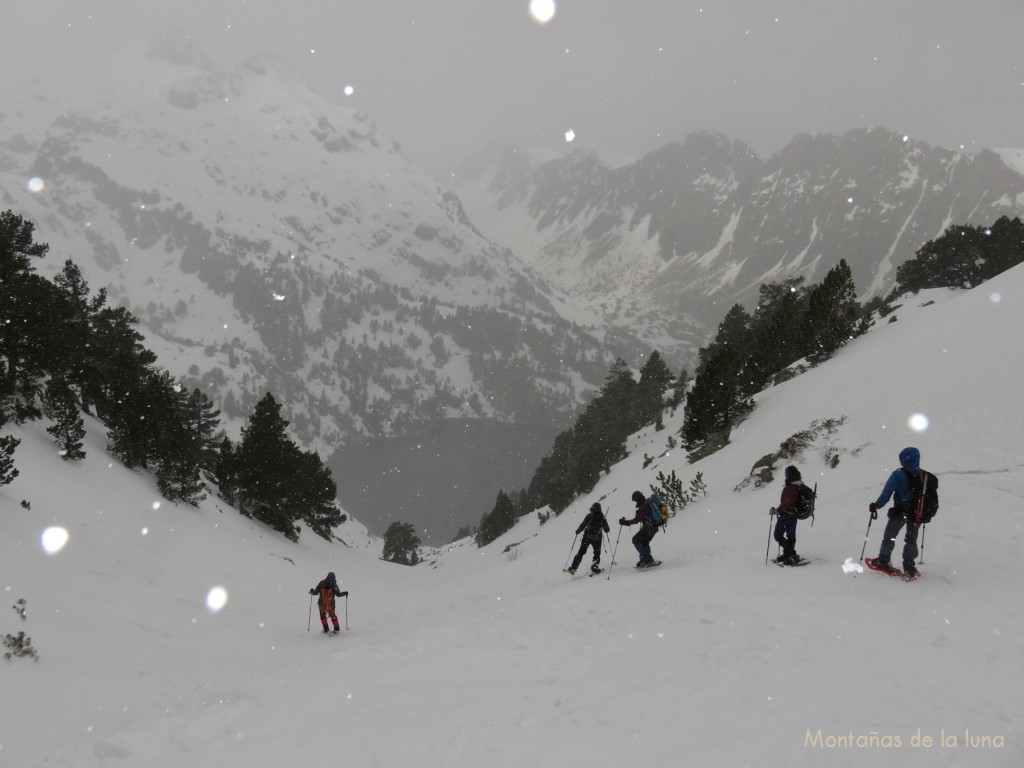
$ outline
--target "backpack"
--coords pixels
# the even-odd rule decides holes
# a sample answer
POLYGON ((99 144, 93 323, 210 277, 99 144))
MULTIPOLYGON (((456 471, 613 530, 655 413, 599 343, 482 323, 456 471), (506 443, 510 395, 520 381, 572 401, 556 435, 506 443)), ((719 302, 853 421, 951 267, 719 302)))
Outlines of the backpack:
POLYGON ((802 483, 798 486, 799 496, 799 500, 794 511, 795 515, 798 520, 804 520, 810 517, 814 514, 814 510, 816 495, 817 491, 802 483))
POLYGON ((667 523, 670 513, 668 506, 658 493, 652 492, 647 500, 647 505, 653 524, 657 527, 664 527, 667 523))
POLYGON ((916 510, 917 522, 924 524, 931 522, 938 510, 939 504, 937 491, 938 487, 937 477, 932 473, 922 470, 916 475, 905 468, 901 468, 907 475, 913 499, 912 508, 916 510))
POLYGON ((603 530, 606 519, 604 514, 600 512, 589 512, 589 521, 584 531, 584 537, 594 539, 603 539, 603 530))

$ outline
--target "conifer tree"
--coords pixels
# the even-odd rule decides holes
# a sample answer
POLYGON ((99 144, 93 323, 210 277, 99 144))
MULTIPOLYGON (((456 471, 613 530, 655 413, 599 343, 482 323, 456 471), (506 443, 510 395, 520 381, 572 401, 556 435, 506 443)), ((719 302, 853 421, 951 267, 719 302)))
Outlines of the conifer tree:
POLYGON ((743 367, 743 358, 732 345, 716 345, 715 351, 704 363, 687 397, 684 421, 681 431, 684 446, 690 451, 696 450, 715 434, 727 437, 729 431, 752 409, 753 404, 743 393, 740 379, 743 367))
POLYGON ((86 457, 82 442, 85 436, 84 423, 74 398, 66 381, 58 376, 52 376, 47 383, 43 399, 43 411, 54 423, 45 430, 54 437, 60 450, 60 454, 64 460, 80 460, 86 457))
POLYGON ((219 494, 230 503, 234 503, 237 488, 235 447, 227 436, 222 436, 218 448, 213 470, 213 475, 218 487, 219 494))
POLYGON ((291 495, 287 501, 296 519, 302 519, 314 533, 330 541, 334 528, 346 521, 346 516, 340 512, 336 504, 337 487, 328 468, 314 451, 300 451, 295 450, 295 469, 293 473, 291 485, 291 495))
POLYGON ((83 412, 91 413, 90 393, 95 389, 97 376, 96 355, 94 351, 92 319, 106 304, 106 289, 101 289, 95 298, 89 299, 89 289, 78 267, 71 260, 67 260, 62 270, 53 280, 55 303, 52 320, 58 331, 54 334, 53 357, 48 367, 52 372, 60 372, 67 381, 78 389, 83 412))
POLYGON ((844 258, 828 272, 824 280, 808 292, 807 309, 804 321, 804 338, 808 348, 807 359, 813 363, 818 363, 829 358, 853 336, 858 308, 852 272, 844 258))
POLYGON ((390 524, 384 535, 384 541, 382 559, 399 564, 413 566, 420 562, 418 551, 421 542, 412 524, 396 521, 390 524))
POLYGON ((640 369, 640 378, 636 388, 636 399, 635 410, 637 414, 638 427, 657 421, 660 425, 661 413, 665 406, 665 394, 673 385, 673 375, 663 360, 659 352, 654 350, 640 369))
POLYGON ((483 515, 476 536, 476 542, 479 547, 483 547, 498 538, 514 526, 517 520, 515 507, 507 494, 502 489, 498 494, 495 505, 491 512, 483 515))
POLYGON ((286 434, 288 422, 280 416, 280 406, 268 392, 258 403, 247 425, 242 431, 242 438, 236 454, 237 499, 240 511, 266 523, 293 541, 299 538, 294 524, 295 515, 287 506, 296 448, 286 434))
MULTIPOLYGON (((21 441, 11 435, 0 436, 0 486, 5 485, 13 481, 20 473, 14 465, 14 452, 21 441)), ((3 405, 0 402, 0 429, 7 423, 7 419, 3 405)))
POLYGON ((212 472, 217 460, 219 443, 217 439, 220 411, 215 409, 211 400, 199 388, 193 388, 184 405, 181 415, 197 455, 199 464, 202 468, 212 472))
POLYGON ((0 391, 13 398, 18 392, 20 368, 26 354, 26 344, 33 332, 32 326, 37 316, 36 309, 39 283, 30 279, 35 270, 31 260, 44 257, 48 250, 48 245, 34 242, 34 224, 7 210, 0 213, 0 364, 0 391))

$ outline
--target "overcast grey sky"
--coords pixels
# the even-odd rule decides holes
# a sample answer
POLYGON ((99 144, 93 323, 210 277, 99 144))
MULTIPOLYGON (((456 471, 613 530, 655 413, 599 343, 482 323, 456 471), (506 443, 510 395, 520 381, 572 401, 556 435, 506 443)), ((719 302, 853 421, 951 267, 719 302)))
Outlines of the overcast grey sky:
POLYGON ((948 148, 1024 147, 1024 0, 556 0, 556 15, 544 25, 529 14, 529 0, 178 0, 7 0, 5 14, 10 25, 0 57, 4 78, 16 72, 65 72, 86 58, 116 55, 121 47, 161 25, 174 23, 194 36, 217 63, 230 64, 260 50, 275 53, 307 77, 318 91, 366 113, 418 163, 442 176, 474 149, 493 141, 561 151, 567 148, 566 131, 574 131, 573 148, 594 149, 614 155, 638 156, 698 129, 712 129, 746 142, 766 158, 802 131, 842 133, 853 127, 880 125, 948 148))

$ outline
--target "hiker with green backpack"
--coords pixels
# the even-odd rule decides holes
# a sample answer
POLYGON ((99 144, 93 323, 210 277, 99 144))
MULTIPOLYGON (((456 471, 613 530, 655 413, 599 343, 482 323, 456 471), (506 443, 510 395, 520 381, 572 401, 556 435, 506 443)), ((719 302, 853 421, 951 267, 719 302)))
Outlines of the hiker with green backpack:
POLYGON ((640 556, 637 568, 647 568, 659 565, 660 561, 654 559, 651 552, 650 543, 659 528, 664 522, 661 511, 655 511, 648 499, 640 490, 633 492, 631 499, 636 504, 636 512, 633 520, 628 520, 624 517, 619 519, 619 524, 623 526, 630 526, 636 523, 642 524, 640 530, 632 537, 632 541, 640 556))

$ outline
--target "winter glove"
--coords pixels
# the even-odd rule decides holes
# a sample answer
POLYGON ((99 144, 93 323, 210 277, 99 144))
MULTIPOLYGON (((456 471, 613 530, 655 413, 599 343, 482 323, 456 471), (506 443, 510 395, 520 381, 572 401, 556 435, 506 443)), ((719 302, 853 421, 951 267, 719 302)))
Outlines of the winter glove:
POLYGON ((873 520, 877 519, 877 512, 879 508, 878 504, 872 502, 869 505, 869 510, 871 513, 871 519, 873 520))
POLYGON ((349 592, 347 591, 343 591, 340 596, 348 598, 349 592))
POLYGON ((312 595, 316 594, 316 590, 312 588, 309 590, 309 594, 312 595))
POLYGON ((628 526, 630 523, 624 517, 620 517, 619 522, 620 525, 624 526, 628 526))
POLYGON ((770 516, 773 516, 777 514, 777 510, 774 506, 770 508, 770 516))

